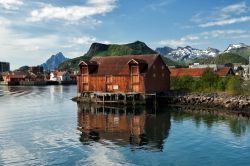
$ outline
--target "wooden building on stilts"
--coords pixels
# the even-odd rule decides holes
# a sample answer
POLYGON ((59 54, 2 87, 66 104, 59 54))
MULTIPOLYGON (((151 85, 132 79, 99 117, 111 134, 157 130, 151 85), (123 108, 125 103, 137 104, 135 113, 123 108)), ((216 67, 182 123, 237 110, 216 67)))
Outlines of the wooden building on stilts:
POLYGON ((129 104, 144 104, 147 97, 156 98, 156 94, 159 93, 168 91, 170 88, 170 72, 160 55, 156 54, 150 55, 132 55, 120 56, 94 57, 89 61, 81 61, 79 64, 79 72, 77 78, 77 84, 78 96, 86 97, 90 101, 106 103, 117 103, 126 105, 129 104))

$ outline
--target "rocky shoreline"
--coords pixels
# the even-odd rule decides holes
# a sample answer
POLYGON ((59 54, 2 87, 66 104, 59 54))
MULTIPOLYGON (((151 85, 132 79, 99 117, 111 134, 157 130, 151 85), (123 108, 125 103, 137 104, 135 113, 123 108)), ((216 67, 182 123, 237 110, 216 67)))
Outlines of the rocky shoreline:
MULTIPOLYGON (((225 93, 186 93, 174 92, 170 92, 168 93, 163 95, 159 95, 157 101, 160 105, 161 104, 172 106, 184 107, 201 108, 207 109, 218 110, 241 112, 249 113, 250 115, 250 96, 231 96, 225 93)), ((85 103, 100 103, 96 101, 94 101, 89 97, 74 97, 72 100, 76 102, 85 103)))
POLYGON ((250 96, 231 96, 227 94, 223 93, 170 93, 165 96, 164 97, 165 102, 166 102, 171 105, 177 105, 182 106, 180 105, 187 106, 193 106, 210 108, 223 109, 231 110, 236 111, 244 111, 250 112, 250 96))

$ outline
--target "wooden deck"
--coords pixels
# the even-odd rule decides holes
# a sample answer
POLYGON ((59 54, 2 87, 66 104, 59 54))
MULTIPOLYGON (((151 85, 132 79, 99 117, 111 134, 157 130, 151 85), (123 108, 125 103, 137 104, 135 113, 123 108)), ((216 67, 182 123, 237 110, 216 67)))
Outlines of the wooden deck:
POLYGON ((97 92, 85 92, 87 93, 82 93, 76 100, 76 101, 81 102, 90 103, 94 103, 106 105, 143 105, 147 104, 148 101, 150 101, 154 104, 156 104, 156 94, 135 93, 134 92, 130 93, 115 93, 97 92))

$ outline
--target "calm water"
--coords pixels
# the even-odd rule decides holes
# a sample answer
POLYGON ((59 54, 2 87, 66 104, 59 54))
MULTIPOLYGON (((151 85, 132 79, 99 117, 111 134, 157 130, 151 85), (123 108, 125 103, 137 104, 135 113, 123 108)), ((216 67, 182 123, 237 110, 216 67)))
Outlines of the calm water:
POLYGON ((230 116, 225 116, 199 112, 195 113, 188 113, 180 109, 162 108, 157 110, 157 113, 149 109, 140 108, 132 109, 122 109, 93 107, 86 105, 79 105, 69 100, 76 95, 76 86, 49 86, 47 87, 0 87, 0 165, 107 165, 222 165, 250 165, 250 124, 249 120, 230 116))

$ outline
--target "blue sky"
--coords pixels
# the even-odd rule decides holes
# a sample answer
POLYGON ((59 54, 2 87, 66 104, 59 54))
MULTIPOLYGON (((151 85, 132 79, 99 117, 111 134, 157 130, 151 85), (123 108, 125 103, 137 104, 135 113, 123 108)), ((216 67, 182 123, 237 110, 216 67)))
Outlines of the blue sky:
POLYGON ((128 43, 138 40, 143 41, 152 48, 167 46, 173 47, 189 45, 196 48, 203 49, 210 47, 214 47, 223 50, 231 43, 242 43, 250 44, 250 1, 226 0, 191 0, 187 1, 181 0, 80 0, 73 0, 69 1, 63 0, 0 0, 0 61, 10 61, 12 69, 25 65, 37 65, 42 63, 51 55, 60 51, 64 53, 67 57, 71 58, 83 55, 88 49, 92 42, 113 43, 128 43))

